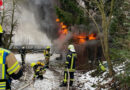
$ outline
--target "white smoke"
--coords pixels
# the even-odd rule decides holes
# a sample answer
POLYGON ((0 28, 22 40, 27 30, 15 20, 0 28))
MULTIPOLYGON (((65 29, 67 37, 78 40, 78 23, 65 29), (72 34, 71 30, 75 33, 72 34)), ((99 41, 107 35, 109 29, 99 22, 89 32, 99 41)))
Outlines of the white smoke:
POLYGON ((17 32, 15 32, 14 41, 14 45, 38 45, 42 46, 51 45, 51 42, 48 38, 45 33, 41 32, 42 31, 38 29, 40 29, 38 26, 39 23, 37 23, 33 12, 31 12, 28 10, 22 7, 20 7, 20 11, 17 15, 21 16, 19 17, 19 21, 18 28, 17 32))
POLYGON ((70 32, 69 31, 67 35, 61 34, 58 39, 54 40, 53 45, 53 46, 55 50, 55 52, 58 51, 56 52, 60 52, 64 50, 66 51, 66 47, 69 43, 68 42, 72 37, 72 33, 70 32))

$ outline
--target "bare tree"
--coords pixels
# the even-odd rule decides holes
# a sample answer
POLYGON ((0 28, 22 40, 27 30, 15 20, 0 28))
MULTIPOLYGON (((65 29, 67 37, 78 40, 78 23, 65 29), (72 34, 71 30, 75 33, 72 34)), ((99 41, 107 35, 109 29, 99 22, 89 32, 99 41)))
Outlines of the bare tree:
POLYGON ((9 46, 10 46, 12 42, 13 32, 15 28, 16 25, 17 27, 17 20, 14 20, 15 16, 14 18, 15 14, 16 4, 16 2, 17 1, 13 0, 13 6, 12 11, 11 24, 11 30, 9 40, 9 44, 8 42, 7 48, 9 48, 9 46))
MULTIPOLYGON (((114 0, 109 1, 111 2, 110 9, 110 14, 107 16, 105 12, 105 7, 104 0, 93 0, 94 3, 96 3, 97 7, 98 8, 102 18, 102 29, 104 30, 100 30, 100 29, 97 22, 96 21, 92 14, 90 14, 90 13, 83 3, 79 2, 79 0, 77 0, 77 1, 84 10, 85 12, 89 14, 90 17, 93 21, 96 26, 97 29, 99 33, 103 33, 103 37, 100 38, 103 52, 104 56, 108 63, 109 72, 110 76, 114 75, 113 65, 112 65, 109 55, 109 45, 108 38, 109 32, 109 28, 112 17, 114 4, 114 0)), ((89 0, 84 0, 87 1, 89 0)))
POLYGON ((3 10, 1 18, 1 25, 4 26, 4 30, 5 28, 7 32, 8 30, 8 33, 5 33, 3 37, 4 44, 4 48, 9 48, 12 42, 13 33, 15 30, 17 26, 17 21, 15 17, 16 7, 16 1, 14 0, 8 2, 5 0, 3 0, 3 5, 8 4, 9 8, 10 9, 5 10, 4 8, 3 10))

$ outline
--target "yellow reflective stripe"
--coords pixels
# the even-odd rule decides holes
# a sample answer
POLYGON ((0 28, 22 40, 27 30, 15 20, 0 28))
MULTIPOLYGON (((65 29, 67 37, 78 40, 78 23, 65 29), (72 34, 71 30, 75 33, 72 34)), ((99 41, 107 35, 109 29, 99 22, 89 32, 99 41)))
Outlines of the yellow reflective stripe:
POLYGON ((5 84, 7 82, 0 82, 0 84, 5 84))
POLYGON ((6 84, 2 84, 4 85, 0 85, 1 86, 6 86, 6 84))
POLYGON ((3 57, 4 51, 2 50, 0 50, 0 64, 3 64, 3 57))
POLYGON ((17 71, 20 67, 20 65, 18 65, 15 69, 10 72, 9 74, 11 74, 17 71))
POLYGON ((66 56, 71 58, 71 55, 68 55, 66 56))
POLYGON ((9 53, 11 52, 5 49, 4 50, 5 52, 9 53))
POLYGON ((33 77, 35 78, 36 77, 35 73, 33 77))
POLYGON ((3 60, 4 62, 3 58, 4 50, 3 51, 0 47, 0 70, 1 68, 0 73, 0 79, 5 79, 4 75, 5 77, 5 64, 2 63, 4 63, 3 60))
POLYGON ((16 61, 14 65, 7 70, 8 72, 12 70, 17 64, 18 66, 18 62, 16 61))
POLYGON ((10 72, 9 73, 10 75, 15 72, 16 72, 16 69, 17 71, 20 67, 20 65, 19 65, 10 72))
POLYGON ((6 90, 6 82, 0 82, 0 90, 6 90))
POLYGON ((70 63, 66 61, 65 63, 68 64, 70 63))
POLYGON ((0 33, 3 33, 3 29, 1 25, 0 26, 0 33))
POLYGON ((36 70, 37 72, 41 70, 36 70))
POLYGON ((10 53, 11 51, 1 48, 0 49, 2 51, 6 51, 4 52, 10 53))
POLYGON ((73 68, 74 58, 73 54, 72 53, 72 57, 71 66, 71 70, 73 68))
POLYGON ((41 71, 46 71, 46 69, 44 69, 41 71))
POLYGON ((0 79, 2 79, 2 64, 0 64, 0 79))
POLYGON ((49 54, 48 50, 46 53, 47 54, 49 54))
POLYGON ((44 56, 48 58, 50 57, 48 56, 44 56))
POLYGON ((67 73, 65 73, 64 82, 65 84, 67 81, 67 73))
POLYGON ((70 79, 70 81, 74 81, 74 79, 70 79))
POLYGON ((44 54, 43 52, 44 56, 46 55, 45 51, 44 54))
MULTIPOLYGON (((68 69, 70 73, 71 72, 75 72, 75 69, 68 69)), ((63 71, 67 71, 67 69, 66 69, 63 71)))
POLYGON ((0 85, 4 85, 2 84, 6 85, 6 82, 0 82, 0 85))
POLYGON ((0 88, 0 90, 6 90, 5 86, 4 88, 0 88))
POLYGON ((17 61, 12 67, 7 70, 8 73, 11 74, 15 72, 16 70, 20 68, 20 66, 17 61))
POLYGON ((3 63, 2 68, 2 79, 6 79, 4 78, 5 74, 5 65, 3 63))

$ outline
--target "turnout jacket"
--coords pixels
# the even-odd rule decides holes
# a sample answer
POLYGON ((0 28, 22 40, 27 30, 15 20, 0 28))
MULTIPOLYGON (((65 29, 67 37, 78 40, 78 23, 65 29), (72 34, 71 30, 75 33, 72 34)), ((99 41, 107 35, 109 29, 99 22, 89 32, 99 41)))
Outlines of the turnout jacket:
POLYGON ((45 58, 49 58, 50 56, 50 50, 46 49, 43 51, 43 53, 45 57, 45 58))
POLYGON ((6 87, 11 87, 9 86, 11 82, 10 76, 11 77, 14 79, 17 79, 21 77, 22 75, 22 69, 21 69, 19 64, 14 55, 14 54, 7 50, 2 48, 0 48, 0 90, 8 90, 6 89, 10 90, 10 89, 6 87))
POLYGON ((25 55, 27 53, 26 50, 27 49, 20 49, 19 52, 20 54, 25 55))
POLYGON ((43 75, 45 73, 46 69, 44 66, 37 64, 33 67, 34 73, 34 78, 38 75, 43 75))
POLYGON ((66 63, 65 61, 66 66, 65 70, 66 72, 68 67, 69 72, 74 72, 75 70, 75 65, 77 57, 77 56, 76 52, 71 52, 70 50, 67 54, 66 59, 66 63))

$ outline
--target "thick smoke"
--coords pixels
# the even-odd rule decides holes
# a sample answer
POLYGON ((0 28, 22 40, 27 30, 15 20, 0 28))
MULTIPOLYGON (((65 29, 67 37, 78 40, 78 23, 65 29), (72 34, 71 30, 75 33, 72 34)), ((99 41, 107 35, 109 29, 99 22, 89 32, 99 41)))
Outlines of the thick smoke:
POLYGON ((56 17, 54 9, 53 1, 51 0, 24 0, 22 1, 21 1, 19 5, 17 6, 19 6, 17 15, 20 16, 19 19, 18 31, 17 31, 15 36, 14 39, 15 44, 18 45, 24 44, 26 45, 30 44, 33 45, 43 45, 41 46, 51 45, 52 42, 51 41, 58 37, 57 32, 57 26, 55 21, 56 17))
POLYGON ((52 40, 53 40, 58 37, 57 31, 58 29, 57 25, 55 19, 56 21, 56 16, 55 12, 54 3, 53 4, 54 0, 27 0, 26 2, 30 5, 25 6, 28 8, 29 8, 30 11, 33 12, 37 23, 40 29, 38 30, 40 30, 45 33, 46 33, 47 36, 52 40))

